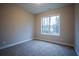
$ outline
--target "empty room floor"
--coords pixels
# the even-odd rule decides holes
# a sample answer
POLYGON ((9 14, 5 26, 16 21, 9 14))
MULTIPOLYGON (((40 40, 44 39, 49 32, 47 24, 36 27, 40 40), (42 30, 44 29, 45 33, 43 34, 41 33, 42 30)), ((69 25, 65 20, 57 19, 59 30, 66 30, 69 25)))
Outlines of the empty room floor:
POLYGON ((47 42, 38 40, 33 40, 26 42, 18 45, 7 48, 0 50, 0 55, 3 56, 76 56, 76 54, 73 48, 67 46, 59 45, 47 42))

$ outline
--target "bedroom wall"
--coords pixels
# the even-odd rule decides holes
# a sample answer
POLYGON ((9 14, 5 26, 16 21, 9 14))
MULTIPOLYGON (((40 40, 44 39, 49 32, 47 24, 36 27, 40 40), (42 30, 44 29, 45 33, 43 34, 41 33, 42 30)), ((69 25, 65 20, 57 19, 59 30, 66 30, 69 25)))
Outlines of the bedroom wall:
POLYGON ((57 43, 68 45, 73 46, 74 44, 74 5, 69 5, 71 6, 67 6, 62 8, 51 10, 50 10, 47 12, 41 13, 37 15, 36 16, 36 17, 35 24, 36 22, 35 27, 35 34, 34 39, 38 39, 47 41, 57 43), (46 35, 41 34, 41 19, 40 18, 44 16, 55 15, 56 15, 59 14, 61 19, 60 22, 60 29, 61 27, 60 32, 60 36, 46 35))
POLYGON ((75 49, 77 54, 79 55, 79 4, 76 4, 75 7, 75 49))
POLYGON ((17 43, 25 41, 28 41, 33 39, 33 31, 34 27, 33 29, 34 25, 34 15, 30 13, 29 13, 23 9, 17 6, 12 6, 14 5, 11 6, 10 4, 6 5, 2 4, 4 5, 0 5, 0 48, 3 47, 7 46, 8 45, 17 43))

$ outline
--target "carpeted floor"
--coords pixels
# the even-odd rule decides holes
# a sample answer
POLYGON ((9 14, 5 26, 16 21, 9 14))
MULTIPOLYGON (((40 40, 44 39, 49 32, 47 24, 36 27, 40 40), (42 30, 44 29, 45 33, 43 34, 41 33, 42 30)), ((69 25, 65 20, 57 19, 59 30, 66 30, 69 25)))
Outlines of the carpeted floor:
POLYGON ((76 54, 73 48, 65 46, 54 44, 42 41, 36 40, 32 40, 27 42, 14 46, 4 49, 0 50, 0 55, 5 56, 76 56, 76 54))

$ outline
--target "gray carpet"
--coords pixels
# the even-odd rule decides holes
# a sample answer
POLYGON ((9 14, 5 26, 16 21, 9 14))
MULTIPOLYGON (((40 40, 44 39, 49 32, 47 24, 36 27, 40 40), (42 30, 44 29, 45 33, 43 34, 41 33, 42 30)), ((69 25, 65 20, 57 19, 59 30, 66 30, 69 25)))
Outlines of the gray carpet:
POLYGON ((4 49, 0 50, 0 55, 3 56, 76 56, 76 54, 73 48, 65 46, 54 44, 42 41, 36 40, 32 40, 27 42, 14 46, 4 49))

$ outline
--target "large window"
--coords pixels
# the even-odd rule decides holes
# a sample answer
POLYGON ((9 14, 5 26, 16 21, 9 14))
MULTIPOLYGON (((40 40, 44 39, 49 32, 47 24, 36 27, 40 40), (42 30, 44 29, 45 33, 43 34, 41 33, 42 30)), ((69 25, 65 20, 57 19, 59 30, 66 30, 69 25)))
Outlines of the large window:
POLYGON ((41 34, 54 35, 60 35, 60 16, 50 16, 48 17, 42 17, 41 20, 41 34))

